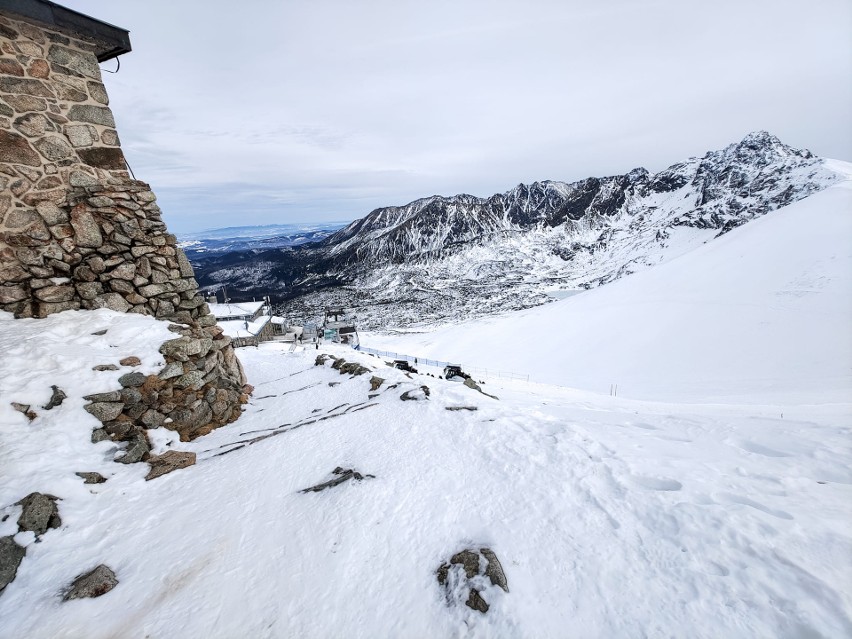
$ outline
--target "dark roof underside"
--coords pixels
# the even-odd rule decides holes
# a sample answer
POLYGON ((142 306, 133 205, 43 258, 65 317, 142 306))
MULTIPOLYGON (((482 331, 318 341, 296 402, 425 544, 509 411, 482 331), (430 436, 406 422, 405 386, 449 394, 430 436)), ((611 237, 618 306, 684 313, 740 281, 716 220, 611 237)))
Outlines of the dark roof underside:
POLYGON ((96 46, 96 56, 100 63, 132 51, 128 31, 66 8, 47 0, 0 0, 0 11, 7 12, 54 27, 61 31, 79 35, 94 42, 96 46))

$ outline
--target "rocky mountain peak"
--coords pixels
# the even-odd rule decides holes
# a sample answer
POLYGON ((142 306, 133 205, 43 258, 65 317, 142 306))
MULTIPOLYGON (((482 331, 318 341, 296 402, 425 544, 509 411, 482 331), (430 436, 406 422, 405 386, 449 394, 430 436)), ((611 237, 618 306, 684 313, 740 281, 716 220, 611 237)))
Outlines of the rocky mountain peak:
POLYGON ((674 257, 755 218, 827 187, 839 177, 808 151, 791 148, 766 131, 757 131, 722 149, 677 163, 653 175, 640 166, 623 175, 592 177, 570 183, 548 180, 524 184, 486 198, 463 194, 451 197, 433 196, 402 205, 377 209, 318 244, 280 252, 266 252, 252 259, 253 269, 246 262, 212 269, 205 283, 227 283, 230 290, 243 288, 248 295, 261 295, 284 289, 277 283, 286 278, 291 296, 305 295, 306 309, 334 305, 358 307, 362 324, 372 324, 367 306, 383 317, 374 324, 417 322, 445 321, 544 303, 546 290, 597 286, 674 257))

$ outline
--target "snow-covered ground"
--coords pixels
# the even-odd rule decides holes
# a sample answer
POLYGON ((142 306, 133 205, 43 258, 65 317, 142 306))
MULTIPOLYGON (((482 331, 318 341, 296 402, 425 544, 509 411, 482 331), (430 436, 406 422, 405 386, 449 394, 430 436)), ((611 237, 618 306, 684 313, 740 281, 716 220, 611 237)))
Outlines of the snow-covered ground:
MULTIPOLYGON (((852 183, 849 179, 751 222, 676 259, 596 289, 551 304, 500 317, 477 320, 433 331, 398 335, 365 334, 361 340, 365 346, 427 358, 454 361, 470 366, 528 373, 533 380, 607 393, 617 383, 619 395, 637 398, 703 402, 716 401, 801 403, 852 400, 852 183)), ((848 170, 849 164, 837 163, 838 170, 848 170)))
MULTIPOLYGON (((14 533, 18 507, 8 505, 34 489, 58 495, 63 527, 47 532, 40 543, 18 534, 28 549, 16 579, 0 597, 0 637, 290 637, 527 636, 532 637, 691 636, 695 637, 848 636, 852 630, 849 572, 852 549, 849 405, 789 406, 782 415, 769 406, 689 406, 629 400, 534 384, 485 385, 495 400, 457 383, 417 375, 410 379, 375 358, 342 349, 333 352, 374 367, 386 381, 371 400, 368 374, 354 378, 314 364, 315 350, 287 353, 277 344, 240 351, 256 391, 244 417, 189 445, 170 440, 173 447, 198 452, 198 465, 146 483, 144 465, 114 465, 112 443, 88 444, 79 401, 62 415, 41 414, 32 424, 4 413, 3 496, 6 514, 0 535, 14 533), (462 605, 449 606, 434 574, 441 563, 464 548, 488 546, 498 555, 508 579, 509 594, 491 586, 482 593, 492 607, 485 616, 462 605), (121 584, 99 599, 61 602, 60 591, 71 579, 103 562, 113 568, 121 584), (316 493, 297 492, 327 480, 337 465, 376 476, 316 493), (104 485, 85 486, 72 472, 98 470, 110 478, 104 485), (425 383, 432 392, 426 401, 400 401, 400 395, 425 383), (41 449, 49 433, 54 446, 41 449)), ((70 385, 71 373, 50 372, 55 383, 70 385)))
POLYGON ((88 442, 97 421, 83 410, 82 395, 115 388, 120 371, 94 372, 91 366, 137 355, 147 373, 162 363, 155 348, 171 335, 161 321, 106 311, 62 313, 41 321, 0 318, 0 536, 16 534, 17 500, 36 490, 57 496, 63 523, 36 542, 30 532, 15 535, 28 550, 15 579, 0 596, 0 638, 205 637, 852 637, 852 381, 850 375, 852 192, 847 182, 766 216, 667 264, 539 309, 426 334, 363 341, 405 352, 529 372, 541 383, 488 381, 482 388, 494 399, 458 383, 391 369, 381 359, 335 346, 289 352, 289 345, 267 344, 238 351, 255 391, 242 419, 188 444, 162 428, 151 432, 157 453, 169 448, 196 451, 198 464, 145 483, 145 464, 116 464, 116 444, 88 442), (509 593, 487 584, 481 592, 491 609, 484 615, 463 605, 437 583, 436 569, 461 549, 485 547, 495 551, 507 576, 509 593), (121 582, 103 597, 62 602, 61 591, 74 577, 104 562, 121 582), (354 377, 314 361, 324 351, 376 369, 354 377), (336 466, 376 476, 305 494, 298 491, 332 479, 336 466), (70 396, 60 407, 44 411, 53 383, 70 396), (105 484, 83 485, 77 471, 97 471, 109 478, 105 484), (9 402, 30 403, 38 415, 32 423, 9 402), (371 392, 372 374, 386 380, 371 392), (619 383, 619 397, 609 396, 610 383, 619 383))

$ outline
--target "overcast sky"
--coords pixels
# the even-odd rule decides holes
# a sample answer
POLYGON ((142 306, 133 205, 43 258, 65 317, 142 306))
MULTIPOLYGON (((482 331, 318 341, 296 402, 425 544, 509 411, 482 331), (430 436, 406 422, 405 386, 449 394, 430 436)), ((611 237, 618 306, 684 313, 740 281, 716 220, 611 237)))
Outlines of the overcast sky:
MULTIPOLYGON (((356 219, 381 206, 400 204, 428 195, 465 192, 485 196, 534 180, 565 180, 623 173, 639 165, 655 172, 677 161, 728 145, 752 130, 767 129, 789 144, 828 157, 852 160, 852 4, 849 0, 597 0, 473 0, 244 0, 237 2, 218 0, 59 0, 60 4, 130 30, 133 52, 122 56, 118 74, 104 73, 125 154, 137 177, 153 185, 171 230, 181 232, 226 226, 356 219)), ((115 60, 101 66, 113 71, 115 60)))

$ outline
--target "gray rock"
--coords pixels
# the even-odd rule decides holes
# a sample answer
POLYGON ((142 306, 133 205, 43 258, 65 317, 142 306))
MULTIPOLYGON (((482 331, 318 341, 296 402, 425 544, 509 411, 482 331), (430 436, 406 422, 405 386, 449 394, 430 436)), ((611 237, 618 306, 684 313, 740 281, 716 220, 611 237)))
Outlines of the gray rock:
POLYGON ((61 302, 66 302, 74 298, 74 288, 69 285, 50 285, 39 289, 34 292, 34 296, 41 301, 54 303, 61 302))
POLYGON ((85 406, 84 409, 102 422, 107 422, 116 419, 122 412, 124 408, 124 404, 121 402, 96 402, 85 406))
POLYGON ((177 259, 181 277, 194 277, 194 271, 192 266, 182 249, 176 249, 176 255, 177 259))
POLYGON ((23 286, 17 285, 5 285, 0 287, 0 303, 5 304, 9 304, 26 299, 29 295, 27 291, 23 286))
POLYGON ((119 370, 119 367, 113 364, 105 364, 103 365, 98 365, 94 366, 92 370, 97 371, 114 371, 119 370))
POLYGON ((337 467, 331 473, 336 476, 327 481, 299 491, 300 493, 319 492, 334 487, 351 480, 360 481, 366 478, 375 478, 375 476, 370 474, 364 475, 353 469, 345 469, 341 467, 337 467))
POLYGON ((48 528, 58 528, 61 524, 61 520, 56 503, 58 497, 35 492, 16 503, 22 506, 22 512, 18 519, 18 527, 20 532, 31 531, 40 536, 44 534, 48 528))
POLYGON ((96 134, 94 129, 91 125, 81 124, 75 125, 66 125, 64 131, 69 140, 74 147, 88 147, 95 143, 95 137, 92 133, 96 134))
POLYGON ((104 85, 99 82, 89 81, 87 84, 89 94, 94 100, 102 104, 107 105, 109 101, 104 85))
POLYGON ((157 296, 170 291, 172 288, 165 283, 161 284, 152 284, 144 286, 139 289, 140 294, 148 298, 157 296))
POLYGON ((13 536, 0 537, 0 595, 4 591, 5 587, 14 580, 18 568, 22 560, 26 553, 26 549, 15 542, 13 536))
POLYGON ((470 550, 465 550, 456 554, 451 558, 450 563, 462 565, 465 571, 466 576, 470 579, 479 573, 480 564, 479 559, 479 554, 470 550))
POLYGON ((61 405, 64 400, 68 397, 64 392, 55 385, 52 385, 52 395, 48 403, 42 407, 45 410, 50 410, 55 407, 61 405))
POLYGON ((150 452, 150 446, 143 432, 139 432, 132 436, 127 447, 124 454, 114 460, 117 462, 127 464, 139 462, 150 452))
POLYGON ((468 599, 465 603, 467 606, 482 613, 486 613, 489 609, 488 605, 475 588, 471 588, 468 599))
POLYGON ((0 130, 0 161, 16 164, 22 164, 30 166, 40 166, 42 161, 38 154, 30 145, 26 138, 16 133, 4 130, 0 130))
MULTIPOLYGON (((48 60, 95 80, 101 80, 100 71, 95 56, 90 53, 75 49, 68 48, 57 44, 51 44, 47 56, 48 60)), ((70 119, 78 119, 73 117, 70 119)))
POLYGON ((139 372, 132 372, 121 376, 118 381, 122 387, 138 387, 143 385, 148 377, 144 374, 139 372))
POLYGON ((108 480, 99 473, 95 472, 76 472, 75 474, 83 479, 85 484, 98 484, 103 483, 108 480))
POLYGON ((102 428, 94 429, 91 436, 91 443, 97 443, 101 441, 106 441, 110 440, 110 437, 106 430, 102 428))
POLYGON ((191 342, 190 338, 183 337, 166 341, 159 347, 159 352, 168 358, 183 362, 188 360, 188 350, 191 342))
POLYGON ((73 105, 69 111, 69 118, 74 121, 91 123, 92 124, 97 124, 114 128, 115 124, 113 116, 109 108, 99 106, 87 105, 73 105))
POLYGON ((150 464, 151 469, 145 479, 150 480, 171 472, 175 470, 188 467, 196 463, 196 453, 190 452, 176 451, 172 450, 164 453, 158 456, 152 456, 146 461, 150 464))
POLYGON ((94 299, 92 303, 94 308, 107 308, 119 312, 127 312, 132 306, 118 293, 113 292, 100 295, 94 299))
POLYGON ((141 420, 142 424, 149 428, 158 428, 163 425, 166 418, 166 416, 159 412, 153 409, 149 409, 142 415, 141 420))
POLYGON ((92 598, 101 596, 114 588, 119 582, 115 574, 110 568, 105 565, 101 564, 91 571, 77 577, 69 587, 63 597, 63 601, 82 598, 92 598))
POLYGON ((164 380, 176 377, 183 375, 184 371, 183 366, 180 362, 171 362, 162 369, 158 375, 159 378, 164 380))
POLYGON ((428 399, 430 395, 430 390, 427 386, 423 385, 418 389, 414 389, 401 394, 400 399, 404 401, 423 401, 428 399))
POLYGON ((191 371, 176 378, 173 383, 174 387, 179 388, 200 388, 202 385, 202 381, 204 376, 202 372, 197 370, 195 371, 191 371))
POLYGON ((465 605, 484 614, 489 610, 489 605, 482 596, 479 589, 483 585, 482 577, 488 577, 491 583, 499 587, 508 593, 509 591, 506 577, 501 565, 494 552, 488 548, 480 548, 479 551, 471 549, 462 550, 451 557, 450 561, 441 565, 436 572, 438 583, 446 588, 447 600, 449 604, 456 604, 461 602, 465 588, 468 588, 468 596, 464 601, 465 605), (450 579, 450 575, 453 565, 459 565, 463 570, 464 574, 461 584, 450 579))
POLYGON ((126 405, 136 404, 142 401, 142 393, 135 387, 125 387, 120 392, 120 400, 126 405))
POLYGON ((123 263, 114 268, 109 274, 109 277, 129 281, 134 279, 136 272, 136 267, 134 263, 126 262, 128 263, 123 263))
POLYGON ((73 170, 69 179, 71 185, 75 187, 86 187, 97 186, 99 183, 96 178, 81 170, 73 170))
POLYGON ((85 300, 93 300, 103 293, 103 287, 101 283, 97 282, 79 282, 75 284, 78 295, 85 300))
POLYGON ((74 229, 76 242, 78 246, 92 248, 97 248, 103 246, 103 239, 100 228, 91 213, 76 206, 71 215, 71 225, 74 229))
POLYGON ((63 139, 57 136, 44 136, 33 143, 35 147, 46 159, 53 161, 57 161, 68 157, 74 153, 72 147, 67 144, 63 139))
POLYGON ((509 591, 505 574, 499 561, 495 553, 488 548, 481 548, 480 551, 485 558, 487 562, 485 574, 490 580, 492 584, 498 586, 508 593, 509 591))
POLYGON ((47 224, 51 226, 68 222, 70 218, 67 212, 59 208, 55 203, 48 201, 43 201, 36 204, 36 210, 45 222, 47 224))
POLYGON ((386 380, 377 376, 372 376, 370 380, 370 391, 376 391, 384 382, 386 380))

